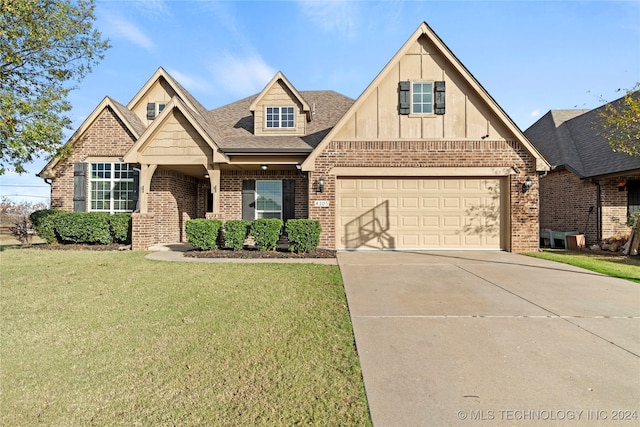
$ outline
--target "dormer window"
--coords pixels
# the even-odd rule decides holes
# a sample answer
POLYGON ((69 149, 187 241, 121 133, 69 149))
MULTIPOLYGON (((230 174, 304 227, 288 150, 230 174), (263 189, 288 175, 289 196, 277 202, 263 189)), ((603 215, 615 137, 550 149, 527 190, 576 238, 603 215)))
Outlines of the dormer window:
POLYGON ((148 120, 152 120, 156 117, 162 112, 166 105, 166 103, 148 103, 147 106, 147 118, 148 120))
POLYGON ((266 107, 266 128, 294 128, 294 107, 266 107))

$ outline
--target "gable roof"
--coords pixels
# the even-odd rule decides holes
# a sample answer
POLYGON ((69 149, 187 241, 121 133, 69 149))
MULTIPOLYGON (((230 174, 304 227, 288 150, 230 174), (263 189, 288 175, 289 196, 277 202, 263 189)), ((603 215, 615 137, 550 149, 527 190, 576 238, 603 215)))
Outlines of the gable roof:
MULTIPOLYGON (((136 154, 139 149, 143 147, 156 130, 162 126, 174 110, 180 111, 187 120, 205 141, 213 151, 214 162, 218 156, 218 147, 212 135, 211 129, 207 129, 209 125, 204 118, 200 116, 187 106, 184 100, 176 96, 171 99, 166 105, 162 112, 158 115, 128 151, 124 157, 124 161, 128 163, 133 163, 137 162, 136 154)), ((222 159, 218 160, 223 160, 224 156, 222 154, 222 159)), ((212 133, 217 135, 217 132, 212 133)))
MULTIPOLYGON (((602 135, 603 131, 600 114, 605 105, 593 110, 551 110, 525 131, 525 135, 538 148, 554 167, 565 167, 583 179, 635 171, 640 171, 640 157, 636 157, 620 152, 615 152, 610 146, 607 140, 602 135)), ((617 105, 621 102, 621 98, 609 104, 617 105)))
POLYGON ((308 122, 306 129, 306 135, 298 136, 275 136, 255 135, 253 115, 250 113, 251 105, 255 104, 260 94, 249 97, 210 111, 207 115, 208 122, 215 123, 220 135, 218 142, 219 147, 225 152, 266 152, 270 151, 310 153, 322 140, 353 103, 353 99, 332 91, 303 91, 298 94, 316 106, 312 121, 308 122))
POLYGON ((176 92, 179 97, 191 108, 198 112, 198 114, 203 115, 207 110, 181 85, 165 70, 161 67, 159 67, 127 105, 128 110, 132 110, 135 106, 146 94, 157 81, 161 78, 165 80, 176 92))
POLYGON ((249 107, 250 112, 254 112, 264 96, 268 94, 272 87, 280 81, 282 81, 287 88, 291 91, 295 98, 301 103, 303 111, 305 111, 307 116, 308 122, 311 118, 311 110, 308 104, 302 96, 284 75, 281 71, 278 71, 274 77, 271 80, 253 101, 249 107))
POLYGON ((482 99, 490 109, 512 134, 516 136, 517 140, 536 160, 536 169, 540 171, 549 170, 550 166, 537 149, 528 141, 526 137, 518 127, 473 76, 444 43, 424 21, 358 98, 352 106, 332 129, 324 140, 315 149, 302 165, 302 170, 313 171, 315 167, 315 159, 337 133, 353 116, 365 101, 376 89, 379 85, 392 71, 395 65, 405 56, 420 37, 426 36, 440 52, 445 59, 453 66, 482 99))
MULTIPOLYGON (((144 132, 145 126, 137 116, 123 105, 107 96, 101 102, 84 121, 64 145, 65 147, 69 146, 74 147, 84 134, 99 117, 105 109, 110 109, 120 119, 136 140, 144 132)), ((42 178, 53 178, 53 170, 58 163, 64 158, 57 155, 51 159, 37 175, 42 178)))

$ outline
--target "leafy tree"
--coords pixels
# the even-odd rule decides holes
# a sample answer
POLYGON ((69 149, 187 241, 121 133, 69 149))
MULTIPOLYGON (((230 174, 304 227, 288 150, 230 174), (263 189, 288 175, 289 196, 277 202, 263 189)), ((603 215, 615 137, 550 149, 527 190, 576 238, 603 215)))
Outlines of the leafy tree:
POLYGON ((603 129, 599 134, 607 139, 611 147, 615 151, 622 152, 634 156, 640 156, 640 90, 639 92, 640 82, 632 89, 627 91, 626 95, 619 100, 605 105, 599 113, 602 123, 603 129))
POLYGON ((72 108, 66 98, 74 87, 71 82, 80 80, 104 57, 104 53, 110 46, 93 27, 95 0, 0 0, 0 146, 2 150, 0 161, 0 176, 10 168, 19 173, 26 172, 23 165, 44 154, 52 155, 60 148, 64 128, 70 128, 71 120, 64 114, 72 108))

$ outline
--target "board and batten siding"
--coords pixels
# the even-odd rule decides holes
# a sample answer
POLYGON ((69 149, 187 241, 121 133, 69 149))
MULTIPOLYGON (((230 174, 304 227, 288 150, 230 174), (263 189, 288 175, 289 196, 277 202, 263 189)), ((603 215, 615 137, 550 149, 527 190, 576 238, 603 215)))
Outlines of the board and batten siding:
POLYGON ((486 138, 494 140, 513 140, 515 136, 504 127, 481 98, 471 88, 463 76, 445 61, 427 37, 422 36, 397 63, 393 64, 391 70, 386 77, 364 101, 358 110, 335 136, 333 140, 370 140, 465 139, 477 140, 486 138), (415 114, 401 115, 398 110, 398 85, 400 81, 425 81, 429 82, 446 81, 446 114, 440 115, 433 114, 419 115, 415 114))
POLYGON ((254 131, 256 135, 304 135, 306 130, 306 115, 302 108, 302 104, 297 100, 295 96, 286 86, 282 81, 277 81, 265 95, 257 106, 255 113, 254 131), (265 109, 266 106, 281 107, 285 107, 294 106, 294 122, 295 128, 266 128, 265 109))

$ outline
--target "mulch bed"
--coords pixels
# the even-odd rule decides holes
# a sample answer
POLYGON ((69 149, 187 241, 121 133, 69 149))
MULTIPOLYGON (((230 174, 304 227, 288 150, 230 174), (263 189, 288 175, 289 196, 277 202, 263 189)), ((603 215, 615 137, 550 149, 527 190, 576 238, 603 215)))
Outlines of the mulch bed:
POLYGON ((260 258, 265 259, 271 259, 275 258, 279 259, 304 258, 336 258, 336 251, 325 249, 316 249, 308 253, 303 253, 299 254, 285 250, 279 249, 275 251, 260 251, 256 249, 249 248, 238 251, 234 251, 230 249, 221 249, 206 251, 193 250, 184 253, 184 257, 205 258, 229 258, 256 259, 260 258))
POLYGON ((80 250, 103 251, 108 251, 129 250, 131 246, 120 244, 52 244, 35 244, 30 247, 35 249, 52 250, 80 250))
MULTIPOLYGON (((239 251, 234 251, 230 249, 220 249, 207 251, 193 250, 184 252, 184 257, 203 258, 229 258, 252 259, 285 259, 308 258, 336 258, 336 251, 327 249, 316 249, 308 253, 303 253, 299 254, 282 249, 271 251, 262 251, 252 248, 246 248, 239 251)), ((79 250, 108 251, 129 250, 130 246, 119 244, 112 244, 106 245, 96 244, 92 245, 88 244, 34 244, 31 248, 46 250, 79 250)))

